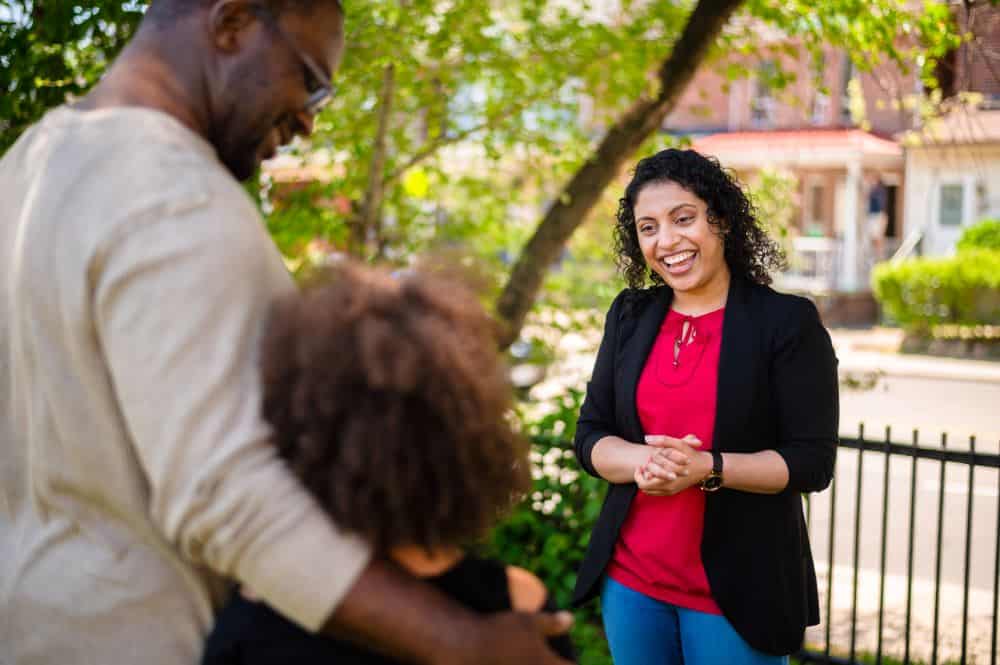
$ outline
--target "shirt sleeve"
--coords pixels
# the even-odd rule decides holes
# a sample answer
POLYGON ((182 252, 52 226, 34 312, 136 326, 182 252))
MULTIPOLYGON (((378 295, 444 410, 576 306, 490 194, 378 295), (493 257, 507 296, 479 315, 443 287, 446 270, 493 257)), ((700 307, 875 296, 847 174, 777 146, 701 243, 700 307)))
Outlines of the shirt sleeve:
POLYGON ((778 444, 776 448, 788 467, 789 479, 786 491, 801 492, 823 491, 829 484, 833 476, 838 438, 839 414, 839 399, 837 361, 829 334, 823 326, 815 306, 809 300, 799 299, 788 322, 781 328, 772 360, 773 381, 778 411, 778 444))
POLYGON ((261 388, 258 371, 258 344, 271 301, 294 287, 253 206, 235 196, 215 196, 183 209, 153 209, 136 215, 100 248, 89 274, 96 333, 134 450, 148 482, 150 517, 166 539, 189 560, 247 584, 274 608, 311 631, 320 627, 369 561, 369 549, 359 538, 338 530, 281 460, 269 439, 269 429, 260 416, 261 388))
POLYGON ((586 392, 577 423, 574 444, 575 453, 578 461, 586 472, 593 476, 601 478, 592 461, 592 452, 597 441, 607 436, 617 434, 615 426, 615 357, 617 342, 618 314, 622 305, 624 291, 613 302, 606 316, 603 337, 596 357, 591 379, 587 384, 586 392))

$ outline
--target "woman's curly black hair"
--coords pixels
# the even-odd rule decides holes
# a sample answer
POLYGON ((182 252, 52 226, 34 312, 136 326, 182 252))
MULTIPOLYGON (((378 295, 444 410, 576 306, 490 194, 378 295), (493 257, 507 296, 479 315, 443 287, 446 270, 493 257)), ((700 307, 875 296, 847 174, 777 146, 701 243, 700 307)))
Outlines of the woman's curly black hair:
POLYGON ((770 271, 784 267, 785 259, 783 250, 767 233, 757 218, 754 206, 733 175, 721 167, 715 158, 705 156, 693 150, 667 149, 639 161, 619 205, 614 233, 616 260, 619 271, 630 287, 641 290, 649 279, 655 286, 664 284, 663 279, 648 268, 639 245, 634 215, 634 207, 641 190, 650 183, 672 181, 699 197, 707 204, 709 221, 723 237, 725 259, 732 274, 757 284, 766 285, 771 283, 770 271))
POLYGON ((362 535, 381 553, 398 545, 418 545, 430 549, 443 545, 456 545, 484 533, 530 484, 527 442, 516 432, 508 418, 512 395, 505 368, 497 350, 494 325, 472 293, 453 281, 411 271, 399 277, 346 262, 334 268, 318 285, 276 303, 262 344, 263 416, 272 426, 280 454, 338 525, 362 535))

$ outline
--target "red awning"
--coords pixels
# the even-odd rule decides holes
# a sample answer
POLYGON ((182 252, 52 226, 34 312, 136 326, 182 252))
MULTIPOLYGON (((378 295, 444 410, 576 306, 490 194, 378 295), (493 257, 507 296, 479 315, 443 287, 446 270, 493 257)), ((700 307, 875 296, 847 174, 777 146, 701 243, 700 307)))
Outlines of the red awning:
POLYGON ((903 167, 903 149, 900 144, 859 129, 804 129, 798 130, 747 131, 719 133, 698 138, 693 143, 693 148, 704 154, 717 157, 723 165, 735 168, 757 168, 765 166, 804 167, 845 167, 849 162, 857 160, 864 166, 903 167))

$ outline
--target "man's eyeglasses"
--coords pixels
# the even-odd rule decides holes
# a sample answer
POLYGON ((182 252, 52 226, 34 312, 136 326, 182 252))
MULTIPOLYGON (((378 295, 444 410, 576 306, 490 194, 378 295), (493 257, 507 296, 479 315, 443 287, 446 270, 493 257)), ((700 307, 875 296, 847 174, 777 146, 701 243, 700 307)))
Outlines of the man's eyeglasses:
POLYGON ((275 15, 266 7, 255 5, 254 10, 258 15, 262 16, 267 23, 282 39, 301 61, 305 70, 305 86, 309 96, 302 109, 310 115, 315 116, 332 101, 336 86, 330 84, 326 74, 314 59, 300 49, 281 27, 275 15))
POLYGON ((327 81, 325 73, 311 57, 297 48, 286 38, 290 46, 297 54, 305 66, 307 71, 306 86, 309 96, 304 105, 304 110, 309 114, 315 116, 332 101, 334 93, 334 86, 327 81))

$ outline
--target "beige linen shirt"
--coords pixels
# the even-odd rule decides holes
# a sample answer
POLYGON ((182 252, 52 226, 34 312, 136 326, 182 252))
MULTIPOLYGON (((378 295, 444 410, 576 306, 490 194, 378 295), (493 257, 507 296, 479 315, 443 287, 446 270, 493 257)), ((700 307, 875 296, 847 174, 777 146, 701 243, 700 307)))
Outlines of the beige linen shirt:
POLYGON ((137 108, 82 112, 64 108, 51 112, 0 159, 0 661, 3 665, 66 664, 194 665, 227 577, 243 581, 274 607, 311 630, 320 626, 368 561, 368 548, 356 538, 337 531, 277 457, 259 414, 258 339, 272 299, 295 288, 251 201, 223 167, 209 144, 166 114, 137 108))

